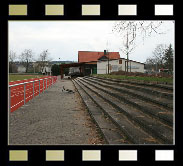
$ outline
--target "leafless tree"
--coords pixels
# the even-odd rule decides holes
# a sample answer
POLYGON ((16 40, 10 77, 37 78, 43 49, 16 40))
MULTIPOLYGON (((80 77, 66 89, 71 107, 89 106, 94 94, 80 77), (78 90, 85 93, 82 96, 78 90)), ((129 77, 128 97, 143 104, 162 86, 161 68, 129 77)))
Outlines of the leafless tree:
POLYGON ((138 37, 139 37, 144 41, 145 38, 151 36, 152 33, 160 34, 164 34, 163 33, 158 31, 159 27, 163 24, 163 21, 121 21, 119 22, 115 22, 114 26, 112 30, 113 32, 118 34, 121 38, 123 42, 123 44, 121 48, 120 49, 127 57, 127 73, 128 71, 128 67, 129 55, 137 46, 136 42, 137 38, 138 37))
POLYGON ((15 72, 16 71, 12 69, 15 69, 15 65, 13 64, 15 61, 17 57, 16 53, 14 51, 10 50, 9 53, 8 57, 9 63, 9 73, 15 72))
POLYGON ((164 63, 164 59, 165 51, 167 47, 166 45, 160 44, 158 45, 157 46, 153 52, 153 58, 155 62, 156 66, 156 71, 158 71, 158 69, 163 67, 164 63))
POLYGON ((28 72, 30 65, 30 64, 33 60, 33 51, 30 49, 25 49, 19 57, 20 61, 26 69, 26 74, 28 72))
POLYGON ((9 58, 9 63, 14 62, 17 57, 15 52, 11 50, 10 50, 8 58, 9 58))
POLYGON ((165 60, 164 58, 167 47, 167 46, 163 44, 159 44, 159 46, 158 44, 153 52, 153 56, 146 59, 146 63, 145 64, 151 68, 157 69, 156 70, 157 73, 158 69, 162 68, 164 66, 165 60))
POLYGON ((52 60, 51 59, 49 56, 50 53, 48 52, 48 48, 47 50, 43 50, 40 54, 38 58, 38 65, 40 66, 41 70, 42 73, 44 69, 45 71, 45 67, 50 64, 48 63, 52 60))

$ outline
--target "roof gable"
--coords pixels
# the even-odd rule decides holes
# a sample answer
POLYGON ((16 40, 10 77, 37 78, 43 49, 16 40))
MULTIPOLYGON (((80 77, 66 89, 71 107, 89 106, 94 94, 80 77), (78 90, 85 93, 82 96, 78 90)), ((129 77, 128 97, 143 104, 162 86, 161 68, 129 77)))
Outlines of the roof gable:
POLYGON ((108 57, 104 55, 105 56, 101 56, 98 60, 108 60, 108 57))
POLYGON ((97 60, 103 56, 105 56, 109 58, 110 59, 119 59, 120 57, 120 56, 119 52, 108 52, 108 54, 106 55, 104 55, 104 52, 100 52, 84 51, 78 51, 78 62, 86 62, 95 61, 99 61, 97 60))

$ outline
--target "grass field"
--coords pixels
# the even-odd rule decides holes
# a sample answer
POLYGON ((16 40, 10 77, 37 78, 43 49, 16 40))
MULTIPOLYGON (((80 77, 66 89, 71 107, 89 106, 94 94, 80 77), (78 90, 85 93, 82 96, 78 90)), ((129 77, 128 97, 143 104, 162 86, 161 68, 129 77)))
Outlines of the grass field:
POLYGON ((118 75, 114 75, 102 74, 96 75, 98 74, 93 74, 93 76, 103 77, 106 78, 119 79, 123 79, 128 80, 126 79, 131 80, 129 79, 134 80, 136 80, 148 82, 153 82, 164 83, 173 84, 173 78, 159 77, 147 77, 143 76, 145 77, 139 76, 134 76, 118 75))
POLYGON ((14 81, 27 79, 36 78, 44 77, 44 75, 13 75, 9 74, 9 82, 14 81))

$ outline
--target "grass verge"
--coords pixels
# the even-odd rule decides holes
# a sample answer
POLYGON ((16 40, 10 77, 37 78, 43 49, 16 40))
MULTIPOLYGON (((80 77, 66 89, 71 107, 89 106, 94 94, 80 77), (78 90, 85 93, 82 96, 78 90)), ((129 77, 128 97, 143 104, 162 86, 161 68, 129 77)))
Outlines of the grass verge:
POLYGON ((36 78, 44 77, 46 75, 13 75, 9 74, 9 82, 14 81, 27 79, 36 78))
POLYGON ((173 78, 160 77, 156 77, 148 76, 150 77, 142 76, 132 76, 122 75, 118 75, 102 74, 93 74, 92 76, 102 77, 106 78, 117 79, 130 80, 134 80, 148 82, 158 83, 167 84, 173 84, 173 78))

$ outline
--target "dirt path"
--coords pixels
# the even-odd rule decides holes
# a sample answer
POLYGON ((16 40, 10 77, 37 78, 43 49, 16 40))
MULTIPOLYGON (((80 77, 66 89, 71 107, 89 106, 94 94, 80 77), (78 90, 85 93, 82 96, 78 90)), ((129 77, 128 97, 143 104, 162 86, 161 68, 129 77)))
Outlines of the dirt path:
POLYGON ((88 113, 82 101, 73 84, 70 80, 61 80, 59 79, 57 83, 47 90, 40 96, 36 97, 24 106, 23 106, 14 112, 9 114, 9 145, 24 145, 26 144, 31 145, 47 145, 70 144, 103 144, 104 142, 100 137, 96 130, 96 126, 92 122, 88 113), (63 85, 67 89, 73 90, 75 93, 69 93, 65 91, 62 92, 63 85))

